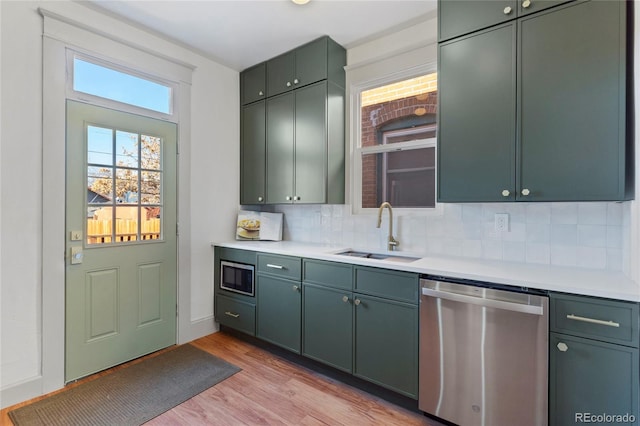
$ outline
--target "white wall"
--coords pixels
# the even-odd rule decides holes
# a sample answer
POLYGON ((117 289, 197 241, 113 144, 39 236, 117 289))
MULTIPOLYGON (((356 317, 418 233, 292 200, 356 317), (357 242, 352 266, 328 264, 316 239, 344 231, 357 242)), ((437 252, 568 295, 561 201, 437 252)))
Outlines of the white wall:
MULTIPOLYGON (((0 406, 6 406, 52 389, 43 375, 42 339, 58 339, 63 342, 64 336, 42 336, 43 306, 51 302, 41 299, 43 278, 54 271, 42 270, 43 224, 48 207, 59 210, 60 206, 42 206, 43 191, 53 190, 43 185, 43 146, 61 142, 42 135, 43 81, 43 18, 38 12, 39 7, 76 19, 107 33, 116 30, 118 37, 135 41, 146 48, 195 66, 192 78, 190 109, 190 121, 182 122, 180 126, 190 126, 189 141, 180 141, 181 156, 179 162, 181 185, 188 183, 187 189, 179 193, 181 235, 179 266, 189 282, 180 282, 181 294, 187 294, 190 301, 179 319, 182 342, 199 337, 216 329, 213 319, 213 254, 209 242, 229 239, 233 236, 232 227, 238 204, 239 85, 237 72, 150 34, 103 16, 79 3, 68 1, 0 2, 1 54, 0 97, 0 173, 2 213, 0 224, 1 333, 0 342, 0 406)), ((64 199, 64 188, 60 187, 60 201, 64 199)), ((64 236, 64 223, 59 223, 60 228, 64 236)), ((53 387, 60 387, 63 383, 57 382, 53 387)))

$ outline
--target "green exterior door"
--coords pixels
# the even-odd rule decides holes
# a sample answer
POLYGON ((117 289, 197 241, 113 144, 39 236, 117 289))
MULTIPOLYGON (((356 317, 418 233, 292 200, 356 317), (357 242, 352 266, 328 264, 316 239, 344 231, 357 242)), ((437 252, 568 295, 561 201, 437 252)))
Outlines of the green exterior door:
POLYGON ((515 24, 511 23, 439 45, 439 71, 438 158, 438 201, 443 202, 507 201, 514 199, 515 181, 515 141, 516 81, 515 54, 516 31, 515 24))
POLYGON ((354 374, 375 383, 416 399, 418 392, 418 331, 419 323, 417 306, 358 294, 354 294, 355 312, 355 359, 354 374))
POLYGON ((257 297, 257 337, 290 350, 297 353, 301 353, 301 282, 275 278, 258 274, 256 287, 257 297))
POLYGON ((75 102, 67 101, 66 206, 66 354, 65 381, 71 381, 174 344, 176 339, 177 250, 176 239, 176 124, 75 102))
POLYGON ((266 186, 265 180, 266 176, 265 161, 266 149, 266 120, 265 101, 261 101, 242 107, 241 128, 241 185, 240 200, 241 204, 261 204, 265 202, 266 186))
POLYGON ((294 199, 296 203, 326 203, 327 164, 327 82, 322 82, 295 90, 295 186, 294 199))
POLYGON ((294 195, 294 130, 295 108, 295 97, 293 93, 289 93, 267 99, 266 110, 266 160, 267 179, 266 200, 267 204, 291 203, 294 195))
POLYGON ((635 422, 621 421, 617 423, 638 425, 638 388, 639 366, 638 349, 555 333, 550 333, 550 396, 549 400, 550 418, 550 425, 561 426, 574 425, 587 422, 577 420, 576 415, 582 413, 617 415, 635 415, 635 422))
POLYGON ((569 201, 614 200, 624 198, 625 132, 625 1, 591 1, 573 3, 519 21, 519 55, 518 72, 520 108, 518 112, 520 169, 518 175, 519 199, 541 201, 569 201), (521 196, 523 189, 528 189, 529 196, 521 196))
POLYGON ((353 342, 353 294, 349 291, 341 290, 308 284, 304 284, 303 291, 303 354, 309 357, 325 363, 344 371, 352 373, 353 342))

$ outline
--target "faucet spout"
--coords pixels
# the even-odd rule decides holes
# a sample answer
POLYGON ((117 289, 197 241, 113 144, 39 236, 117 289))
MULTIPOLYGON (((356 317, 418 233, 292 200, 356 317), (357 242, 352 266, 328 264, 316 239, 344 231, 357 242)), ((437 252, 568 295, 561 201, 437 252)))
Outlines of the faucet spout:
POLYGON ((389 210, 389 227, 388 242, 387 246, 389 251, 393 251, 399 245, 399 241, 396 240, 393 236, 393 212, 391 204, 387 202, 383 202, 379 208, 377 222, 377 228, 381 227, 383 209, 386 208, 389 210))

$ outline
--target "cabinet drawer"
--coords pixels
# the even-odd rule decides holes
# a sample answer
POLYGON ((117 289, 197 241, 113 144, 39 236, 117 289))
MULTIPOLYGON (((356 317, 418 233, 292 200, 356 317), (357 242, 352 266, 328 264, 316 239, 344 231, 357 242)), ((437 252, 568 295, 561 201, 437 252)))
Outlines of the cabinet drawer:
POLYGON ((216 319, 219 323, 251 335, 255 335, 255 305, 236 300, 219 294, 216 294, 216 319))
POLYGON ((638 347, 638 327, 639 317, 638 304, 634 303, 593 298, 552 294, 550 302, 550 327, 551 331, 616 343, 634 347, 638 347))
POLYGON ((313 283, 348 290, 352 290, 353 286, 353 267, 347 264, 309 260, 305 259, 303 262, 303 281, 307 283, 313 283))
POLYGON ((354 291, 408 302, 417 303, 419 299, 419 278, 418 274, 400 272, 364 267, 356 267, 355 283, 355 287, 354 291))
POLYGON ((284 256, 264 254, 258 254, 258 272, 285 278, 296 280, 301 280, 301 259, 297 257, 284 256))

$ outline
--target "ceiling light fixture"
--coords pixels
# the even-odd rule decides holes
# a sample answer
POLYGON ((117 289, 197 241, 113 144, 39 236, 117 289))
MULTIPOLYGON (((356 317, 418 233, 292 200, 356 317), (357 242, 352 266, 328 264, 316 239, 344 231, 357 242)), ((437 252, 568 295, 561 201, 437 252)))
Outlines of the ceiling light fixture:
POLYGON ((301 5, 307 4, 310 0, 292 0, 292 2, 296 4, 301 5))

